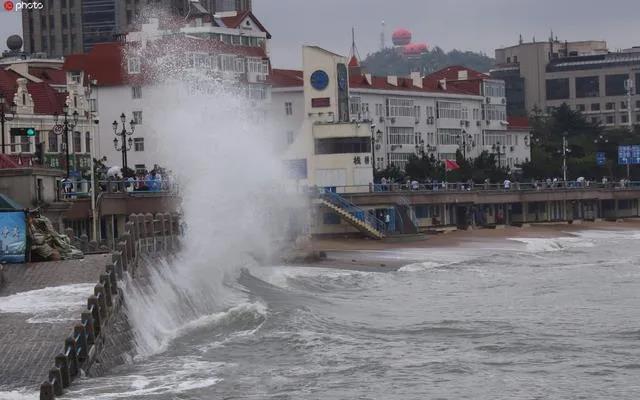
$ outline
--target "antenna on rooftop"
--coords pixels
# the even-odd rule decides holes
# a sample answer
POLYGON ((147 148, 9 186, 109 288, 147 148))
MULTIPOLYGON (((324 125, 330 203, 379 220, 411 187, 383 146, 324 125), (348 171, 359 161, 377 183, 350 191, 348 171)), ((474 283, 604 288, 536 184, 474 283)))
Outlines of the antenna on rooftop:
POLYGON ((359 52, 358 52, 355 41, 355 31, 353 26, 352 29, 352 39, 351 52, 350 56, 352 57, 356 57, 357 60, 360 60, 359 52))
POLYGON ((385 35, 385 22, 383 19, 381 22, 380 47, 380 50, 384 50, 386 46, 385 35))

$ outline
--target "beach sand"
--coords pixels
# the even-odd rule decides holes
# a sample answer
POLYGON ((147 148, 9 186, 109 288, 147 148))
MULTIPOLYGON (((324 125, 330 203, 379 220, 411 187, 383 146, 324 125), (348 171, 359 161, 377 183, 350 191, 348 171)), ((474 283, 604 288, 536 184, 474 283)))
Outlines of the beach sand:
POLYGON ((425 260, 395 259, 381 256, 385 250, 400 252, 404 249, 433 249, 482 247, 499 243, 506 243, 509 238, 552 238, 572 236, 572 232, 588 230, 640 230, 640 219, 627 219, 619 222, 600 221, 596 222, 583 222, 579 224, 557 224, 533 225, 525 227, 518 227, 508 226, 503 229, 489 229, 461 230, 428 236, 412 241, 395 241, 375 240, 363 238, 326 238, 314 239, 312 243, 313 250, 326 252, 327 256, 325 260, 313 262, 305 265, 312 267, 333 268, 369 271, 393 271, 413 261, 417 262, 425 260))

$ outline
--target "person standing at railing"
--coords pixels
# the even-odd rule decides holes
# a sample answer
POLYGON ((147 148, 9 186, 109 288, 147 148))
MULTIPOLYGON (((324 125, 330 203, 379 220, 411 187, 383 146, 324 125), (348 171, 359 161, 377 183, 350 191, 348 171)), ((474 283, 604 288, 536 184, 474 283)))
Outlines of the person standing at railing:
POLYGON ((506 177, 503 183, 503 186, 505 190, 510 190, 511 186, 511 181, 507 178, 506 177))

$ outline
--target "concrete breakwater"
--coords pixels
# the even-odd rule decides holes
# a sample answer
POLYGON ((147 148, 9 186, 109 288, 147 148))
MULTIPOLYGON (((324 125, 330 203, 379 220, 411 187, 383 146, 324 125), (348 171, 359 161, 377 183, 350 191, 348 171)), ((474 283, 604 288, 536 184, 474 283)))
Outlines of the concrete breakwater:
POLYGON ((143 255, 156 256, 175 252, 180 249, 179 236, 181 232, 179 217, 175 214, 134 214, 129 216, 129 220, 112 256, 112 261, 105 266, 105 272, 101 274, 92 295, 88 296, 86 310, 81 313, 79 322, 74 325, 70 335, 64 340, 61 352, 56 356, 45 380, 40 384, 40 400, 49 400, 63 395, 65 391, 82 372, 89 375, 93 371, 100 373, 112 363, 110 354, 104 354, 112 338, 112 331, 118 331, 117 325, 126 323, 126 316, 122 316, 123 301, 123 292, 118 283, 127 273, 134 278, 143 255))

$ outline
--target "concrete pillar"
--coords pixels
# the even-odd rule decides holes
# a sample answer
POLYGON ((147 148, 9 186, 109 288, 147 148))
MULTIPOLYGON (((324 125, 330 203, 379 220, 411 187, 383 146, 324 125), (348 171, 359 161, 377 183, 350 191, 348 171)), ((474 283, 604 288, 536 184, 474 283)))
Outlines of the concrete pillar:
POLYGON ((529 208, 527 202, 522 202, 522 223, 527 223, 528 219, 529 208))
POLYGON ((614 202, 614 218, 616 219, 620 218, 619 206, 619 202, 618 199, 615 199, 614 202))
POLYGON ((123 215, 119 215, 115 216, 116 220, 118 236, 120 237, 121 236, 124 234, 125 230, 126 217, 123 215))

